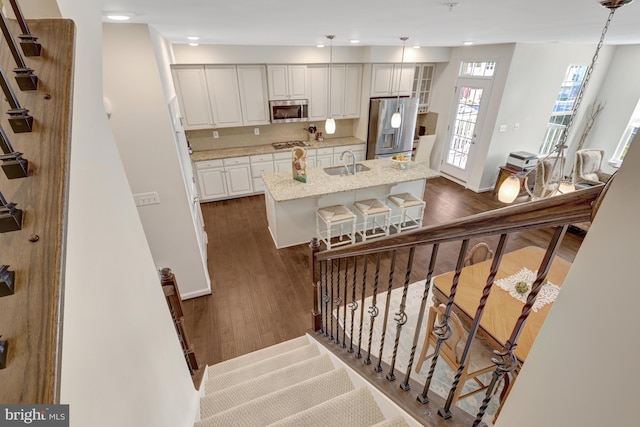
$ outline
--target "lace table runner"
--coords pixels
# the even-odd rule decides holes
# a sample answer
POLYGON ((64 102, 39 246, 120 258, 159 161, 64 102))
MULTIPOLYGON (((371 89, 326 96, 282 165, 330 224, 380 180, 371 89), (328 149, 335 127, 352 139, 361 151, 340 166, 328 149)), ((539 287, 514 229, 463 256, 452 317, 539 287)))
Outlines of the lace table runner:
MULTIPOLYGON (((495 284, 507 292, 513 297, 522 302, 525 303, 530 292, 532 283, 534 282, 537 276, 537 271, 531 271, 524 266, 520 271, 506 278, 496 280, 495 284), (529 285, 529 289, 524 293, 520 293, 515 290, 515 287, 518 282, 525 282, 529 285)), ((535 312, 542 307, 547 304, 554 302, 559 292, 560 288, 548 281, 547 281, 540 290, 532 309, 535 312)))

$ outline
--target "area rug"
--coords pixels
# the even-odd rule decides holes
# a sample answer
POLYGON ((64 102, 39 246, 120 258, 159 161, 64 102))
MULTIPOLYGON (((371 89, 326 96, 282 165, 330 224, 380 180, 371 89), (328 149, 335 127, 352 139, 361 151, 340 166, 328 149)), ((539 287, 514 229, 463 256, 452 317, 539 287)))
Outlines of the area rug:
MULTIPOLYGON (((395 368, 395 372, 398 382, 404 381, 419 314, 420 307, 425 287, 425 280, 409 285, 407 293, 405 312, 407 316, 407 321, 402 329, 399 342, 395 368)), ((403 288, 391 290, 390 305, 382 361, 390 365, 393 355, 393 348, 396 337, 397 324, 394 320, 402 299, 403 288)), ((456 373, 442 360, 438 360, 431 384, 431 390, 446 399, 456 373)), ((374 321, 371 355, 377 361, 380 350, 381 334, 387 297, 387 291, 378 293, 376 305, 379 310, 379 314, 374 321)), ((455 405, 463 410, 475 416, 485 396, 484 391, 460 400, 455 405)), ((371 319, 368 311, 372 304, 372 296, 364 299, 364 315, 362 345, 363 359, 366 355, 371 319)), ((423 346, 429 307, 433 305, 432 292, 430 286, 422 322, 423 326, 419 336, 414 360, 417 360, 423 346)), ((430 367, 431 359, 427 359, 423 364, 420 372, 415 372, 415 362, 412 369, 411 378, 424 386, 430 367)), ((483 420, 490 426, 499 405, 498 398, 500 389, 497 394, 492 397, 483 420)), ((361 308, 361 301, 358 299, 358 307, 354 314, 354 348, 357 348, 361 308)), ((346 333, 348 338, 351 330, 351 311, 347 306, 346 333)), ((463 388, 463 394, 474 389, 475 385, 474 381, 467 381, 463 388)), ((345 326, 343 323, 344 307, 340 307, 338 319, 341 327, 345 326)), ((482 379, 490 380, 491 373, 482 379)), ((336 309, 332 313, 336 317, 336 309)), ((415 392, 421 393, 422 389, 415 392)))

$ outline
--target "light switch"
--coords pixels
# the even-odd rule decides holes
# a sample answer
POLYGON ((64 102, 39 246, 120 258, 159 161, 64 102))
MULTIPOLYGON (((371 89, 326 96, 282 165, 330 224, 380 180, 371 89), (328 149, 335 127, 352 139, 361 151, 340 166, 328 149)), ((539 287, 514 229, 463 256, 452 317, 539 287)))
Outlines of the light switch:
POLYGON ((507 131, 507 125, 500 125, 499 129, 499 133, 500 132, 502 133, 507 131))

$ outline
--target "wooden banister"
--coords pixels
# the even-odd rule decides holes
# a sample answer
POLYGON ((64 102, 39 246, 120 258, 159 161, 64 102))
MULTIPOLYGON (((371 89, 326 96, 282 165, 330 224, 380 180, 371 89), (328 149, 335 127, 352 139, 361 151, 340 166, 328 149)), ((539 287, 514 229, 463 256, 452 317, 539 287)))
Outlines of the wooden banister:
MULTIPOLYGON (((59 403, 65 264, 65 240, 67 225, 67 212, 70 148, 73 63, 75 28, 72 21, 59 19, 30 21, 32 31, 40 37, 45 55, 25 58, 25 62, 39 76, 40 82, 37 90, 17 91, 16 95, 33 118, 33 128, 31 132, 18 133, 7 124, 7 103, 2 103, 2 126, 16 151, 29 157, 28 176, 10 179, 4 174, 0 174, 0 188, 7 199, 23 211, 22 229, 0 234, 0 265, 8 265, 15 274, 14 293, 0 297, 0 333, 7 365, 0 372, 0 402, 7 404, 51 404, 59 403)), ((8 49, 4 46, 0 51, 0 63, 5 70, 13 70, 15 63, 8 49)), ((7 24, 14 34, 20 34, 20 29, 15 21, 8 20, 7 24)))
POLYGON ((418 230, 371 241, 320 252, 316 253, 316 261, 321 261, 375 253, 382 250, 386 251, 423 245, 456 241, 466 238, 481 237, 503 233, 510 233, 535 228, 549 227, 592 220, 593 207, 603 190, 603 185, 580 190, 562 195, 539 200, 528 203, 519 204, 481 213, 445 223, 423 228, 418 230))

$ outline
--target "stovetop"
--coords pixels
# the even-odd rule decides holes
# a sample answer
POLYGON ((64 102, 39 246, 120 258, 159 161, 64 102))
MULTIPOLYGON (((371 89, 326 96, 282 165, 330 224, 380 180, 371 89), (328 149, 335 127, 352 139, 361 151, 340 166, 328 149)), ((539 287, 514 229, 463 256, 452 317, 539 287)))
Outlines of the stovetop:
POLYGON ((284 149, 296 147, 307 147, 311 145, 307 142, 305 141, 301 141, 296 141, 276 142, 272 143, 273 148, 277 150, 282 149, 284 149))

